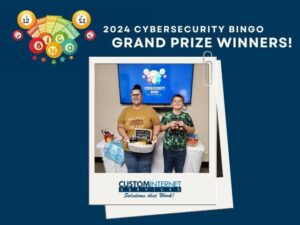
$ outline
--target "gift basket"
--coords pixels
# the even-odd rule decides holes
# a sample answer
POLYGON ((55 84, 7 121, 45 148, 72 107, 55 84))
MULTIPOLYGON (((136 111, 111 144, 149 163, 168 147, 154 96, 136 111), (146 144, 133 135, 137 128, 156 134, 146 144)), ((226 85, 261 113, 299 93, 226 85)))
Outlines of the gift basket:
POLYGON ((152 135, 152 130, 148 129, 136 129, 135 132, 134 136, 130 138, 128 145, 128 147, 129 151, 139 153, 149 153, 153 151, 156 144, 151 141, 152 135))

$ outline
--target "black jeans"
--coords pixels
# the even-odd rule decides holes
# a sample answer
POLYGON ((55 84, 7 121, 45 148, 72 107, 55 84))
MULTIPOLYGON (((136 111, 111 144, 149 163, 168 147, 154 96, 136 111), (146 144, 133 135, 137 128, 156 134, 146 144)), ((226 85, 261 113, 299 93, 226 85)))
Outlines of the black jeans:
POLYGON ((183 171, 186 155, 186 150, 180 150, 182 151, 176 150, 165 150, 164 148, 163 152, 164 158, 164 172, 167 173, 172 173, 174 168, 176 173, 183 173, 183 171))

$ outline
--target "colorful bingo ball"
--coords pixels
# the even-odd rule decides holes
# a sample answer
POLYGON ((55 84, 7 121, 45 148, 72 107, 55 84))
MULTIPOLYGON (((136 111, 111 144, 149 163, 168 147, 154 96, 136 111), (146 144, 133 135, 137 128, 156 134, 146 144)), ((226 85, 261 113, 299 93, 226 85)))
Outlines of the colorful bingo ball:
POLYGON ((36 54, 40 54, 45 50, 46 46, 45 41, 44 43, 43 39, 39 38, 33 38, 29 43, 29 49, 32 53, 36 54))
POLYGON ((85 39, 89 41, 93 41, 96 37, 96 34, 93 30, 89 30, 85 32, 85 39))
POLYGON ((57 58, 61 56, 62 52, 62 48, 60 44, 56 42, 52 42, 48 44, 46 48, 46 54, 51 58, 57 58))
POLYGON ((77 49, 77 44, 75 40, 71 39, 66 39, 68 40, 65 40, 62 44, 63 53, 67 55, 74 55, 76 53, 77 49))
POLYGON ((68 35, 64 32, 60 31, 61 32, 57 32, 54 36, 54 41, 61 44, 63 42, 67 39, 68 39, 68 35))
POLYGON ((72 22, 75 27, 79 29, 84 29, 88 27, 90 25, 91 21, 91 17, 89 13, 83 10, 80 10, 74 13, 72 18, 72 22))
POLYGON ((15 30, 12 35, 13 39, 16 41, 21 41, 24 37, 24 35, 22 31, 20 30, 15 30))
POLYGON ((44 32, 46 33, 42 33, 39 37, 40 38, 44 41, 46 45, 47 45, 52 42, 52 38, 53 39, 51 34, 44 32))
POLYGON ((28 29, 32 27, 35 23, 36 22, 36 18, 35 14, 31 11, 27 10, 25 10, 19 13, 17 18, 17 22, 20 27, 24 29, 28 29))

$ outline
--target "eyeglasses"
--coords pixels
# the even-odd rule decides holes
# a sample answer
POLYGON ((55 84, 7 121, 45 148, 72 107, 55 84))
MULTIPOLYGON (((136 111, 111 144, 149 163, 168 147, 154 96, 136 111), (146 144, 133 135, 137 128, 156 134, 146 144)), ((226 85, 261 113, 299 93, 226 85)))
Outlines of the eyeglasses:
POLYGON ((132 97, 138 97, 142 94, 138 93, 140 94, 131 94, 132 97))

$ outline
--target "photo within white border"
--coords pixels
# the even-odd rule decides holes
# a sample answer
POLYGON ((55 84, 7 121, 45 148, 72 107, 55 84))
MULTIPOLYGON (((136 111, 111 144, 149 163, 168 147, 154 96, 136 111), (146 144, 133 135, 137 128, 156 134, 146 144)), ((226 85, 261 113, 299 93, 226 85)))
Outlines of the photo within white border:
POLYGON ((213 63, 214 69, 215 67, 213 75, 215 78, 217 86, 216 89, 216 97, 218 116, 218 120, 220 140, 221 156, 222 163, 223 177, 217 178, 217 186, 218 200, 216 205, 191 205, 187 206, 179 205, 171 205, 167 206, 161 205, 153 205, 149 206, 133 205, 128 206, 120 205, 105 205, 106 217, 108 219, 121 218, 143 216, 157 215, 190 212, 194 212, 210 210, 226 209, 233 208, 233 199, 231 181, 229 154, 227 132, 226 119, 222 75, 221 61, 217 61, 213 63))
MULTIPOLYGON (((156 173, 151 174, 109 173, 95 173, 94 169, 95 167, 94 153, 95 137, 94 133, 95 131, 95 64, 142 63, 140 64, 151 63, 155 63, 160 64, 164 63, 183 64, 199 64, 203 63, 203 57, 90 57, 89 60, 89 204, 93 205, 116 204, 203 204, 216 204, 217 200, 216 193, 216 133, 217 135, 216 120, 215 81, 209 88, 209 155, 209 173, 200 173, 194 174, 188 173, 184 174, 172 173, 174 174, 156 173), (182 192, 175 194, 173 198, 124 198, 124 193, 118 193, 118 183, 122 180, 171 181, 181 181, 182 192)), ((204 58, 213 60, 214 57, 208 57, 204 58)))

